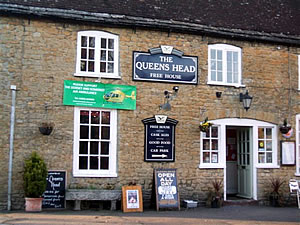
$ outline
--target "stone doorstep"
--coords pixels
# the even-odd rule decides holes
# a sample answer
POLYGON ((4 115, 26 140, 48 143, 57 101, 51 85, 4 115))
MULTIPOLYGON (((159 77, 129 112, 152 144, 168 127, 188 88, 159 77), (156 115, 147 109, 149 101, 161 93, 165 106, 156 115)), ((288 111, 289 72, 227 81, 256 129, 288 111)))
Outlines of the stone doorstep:
POLYGON ((247 199, 242 199, 240 200, 227 200, 222 203, 225 205, 259 205, 259 201, 250 199, 251 200, 247 199))
POLYGON ((81 202, 82 200, 89 201, 99 200, 100 201, 111 201, 111 210, 116 210, 116 206, 117 200, 121 200, 122 191, 120 190, 99 190, 79 189, 67 189, 66 192, 66 200, 73 200, 75 201, 74 210, 78 211, 81 210, 81 202))

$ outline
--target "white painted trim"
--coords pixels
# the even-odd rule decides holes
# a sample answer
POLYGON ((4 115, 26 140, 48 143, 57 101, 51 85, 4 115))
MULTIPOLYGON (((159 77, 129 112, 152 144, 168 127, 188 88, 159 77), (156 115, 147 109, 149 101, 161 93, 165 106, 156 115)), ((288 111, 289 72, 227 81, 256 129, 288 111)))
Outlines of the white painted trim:
MULTIPOLYGON (((296 148, 295 146, 296 154, 296 167, 295 176, 300 176, 300 125, 299 127, 300 119, 300 114, 297 114, 296 117, 296 134, 295 132, 296 140, 296 148)), ((299 68, 300 70, 300 67, 299 68)))
POLYGON ((207 84, 214 85, 230 86, 239 87, 244 87, 246 86, 242 84, 242 49, 238 47, 232 45, 224 44, 210 44, 212 45, 208 45, 208 80, 207 84), (227 54, 225 54, 229 51, 238 52, 238 82, 236 83, 228 83, 227 80, 227 54), (212 49, 217 50, 221 50, 222 52, 222 75, 223 81, 212 81, 211 78, 211 51, 212 49))
MULTIPOLYGON (((253 128, 249 131, 253 133, 249 135, 253 136, 252 137, 252 152, 253 158, 252 165, 252 189, 253 199, 257 201, 257 168, 264 168, 277 169, 281 167, 278 164, 278 152, 277 150, 278 144, 277 125, 272 123, 252 119, 232 118, 226 118, 222 119, 218 119, 209 121, 216 125, 221 125, 221 140, 222 142, 220 151, 224 153, 223 157, 224 166, 212 167, 206 167, 202 165, 199 165, 199 168, 224 168, 224 198, 226 201, 226 154, 225 156, 226 148, 226 140, 225 136, 226 130, 226 126, 232 126, 249 127, 253 128), (273 153, 273 164, 258 164, 258 148, 257 144, 258 138, 258 127, 272 127, 273 153)), ((202 147, 200 150, 201 151, 202 147)))
POLYGON ((76 177, 116 177, 118 176, 117 171, 117 110, 111 109, 90 108, 88 107, 74 107, 74 127, 73 150, 73 176, 76 177), (77 168, 79 164, 78 149, 79 151, 79 131, 80 117, 78 116, 80 112, 80 110, 86 110, 101 110, 110 111, 111 120, 110 133, 110 143, 109 150, 110 148, 109 157, 109 170, 84 170, 82 171, 78 169, 77 168))
POLYGON ((300 55, 298 55, 298 89, 300 92, 300 55))
POLYGON ((119 58, 119 36, 108 32, 100 31, 80 31, 77 35, 77 46, 76 67, 76 71, 73 76, 78 76, 104 78, 113 78, 120 79, 119 58), (95 37, 95 68, 94 66, 95 71, 93 72, 86 72, 80 71, 80 67, 81 45, 81 36, 95 37), (101 38, 112 39, 114 39, 114 73, 108 73, 100 72, 100 40, 101 38))

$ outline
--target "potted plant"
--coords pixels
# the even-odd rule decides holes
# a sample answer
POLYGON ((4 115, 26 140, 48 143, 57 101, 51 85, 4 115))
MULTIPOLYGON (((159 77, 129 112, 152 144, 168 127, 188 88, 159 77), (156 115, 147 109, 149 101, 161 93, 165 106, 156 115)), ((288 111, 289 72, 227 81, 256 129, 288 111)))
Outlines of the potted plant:
POLYGON ((287 134, 291 129, 291 125, 289 123, 288 125, 287 119, 284 119, 283 125, 282 123, 279 128, 281 133, 283 134, 287 134))
POLYGON ((41 134, 46 135, 50 135, 53 129, 54 125, 53 123, 44 122, 39 126, 39 130, 41 134))
POLYGON ((31 156, 26 160, 25 159, 24 174, 24 182, 25 204, 25 211, 41 211, 42 199, 42 195, 46 189, 47 181, 46 182, 47 174, 47 169, 46 165, 44 161, 36 152, 32 152, 31 156))
POLYGON ((281 203, 282 201, 282 197, 280 193, 280 189, 281 187, 284 183, 284 181, 279 178, 272 178, 270 182, 271 184, 272 190, 269 195, 270 206, 271 205, 275 207, 278 207, 282 205, 281 203))
POLYGON ((212 185, 213 189, 209 191, 209 192, 206 204, 209 207, 216 208, 220 208, 223 204, 223 197, 222 186, 223 188, 222 180, 214 180, 212 183, 212 185))

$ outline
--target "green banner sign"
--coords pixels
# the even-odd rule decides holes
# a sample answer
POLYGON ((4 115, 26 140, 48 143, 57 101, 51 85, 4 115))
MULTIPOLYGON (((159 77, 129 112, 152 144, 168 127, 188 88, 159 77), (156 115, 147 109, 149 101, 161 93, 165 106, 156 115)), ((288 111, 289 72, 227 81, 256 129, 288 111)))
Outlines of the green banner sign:
POLYGON ((136 110, 136 86, 119 85, 98 83, 90 82, 83 82, 79 81, 65 80, 64 83, 64 89, 63 104, 66 105, 82 106, 91 107, 110 108, 117 109, 136 110))

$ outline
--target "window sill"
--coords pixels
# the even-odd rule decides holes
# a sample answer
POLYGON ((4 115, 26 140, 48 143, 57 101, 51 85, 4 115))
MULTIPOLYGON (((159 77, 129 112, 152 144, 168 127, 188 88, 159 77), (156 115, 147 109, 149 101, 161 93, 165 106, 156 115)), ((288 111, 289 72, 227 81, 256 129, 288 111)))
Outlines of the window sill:
POLYGON ((281 167, 279 165, 275 165, 271 164, 272 165, 256 165, 256 168, 261 169, 278 169, 281 167))
POLYGON ((116 177, 118 176, 117 173, 103 174, 77 174, 73 173, 73 176, 76 177, 99 177, 97 178, 105 177, 103 178, 112 177, 116 177))
POLYGON ((300 173, 295 173, 295 176, 300 176, 300 173))
POLYGON ((238 88, 242 88, 246 87, 246 85, 238 84, 223 83, 211 82, 207 82, 208 85, 212 85, 213 87, 213 85, 218 86, 228 86, 238 88))
POLYGON ((85 74, 81 73, 74 73, 74 76, 83 77, 89 77, 102 78, 117 79, 121 79, 121 76, 117 75, 119 76, 113 75, 107 75, 95 74, 83 73, 85 74))
POLYGON ((220 164, 214 165, 211 164, 207 165, 200 164, 198 168, 201 169, 223 169, 226 167, 223 165, 218 165, 220 164))

